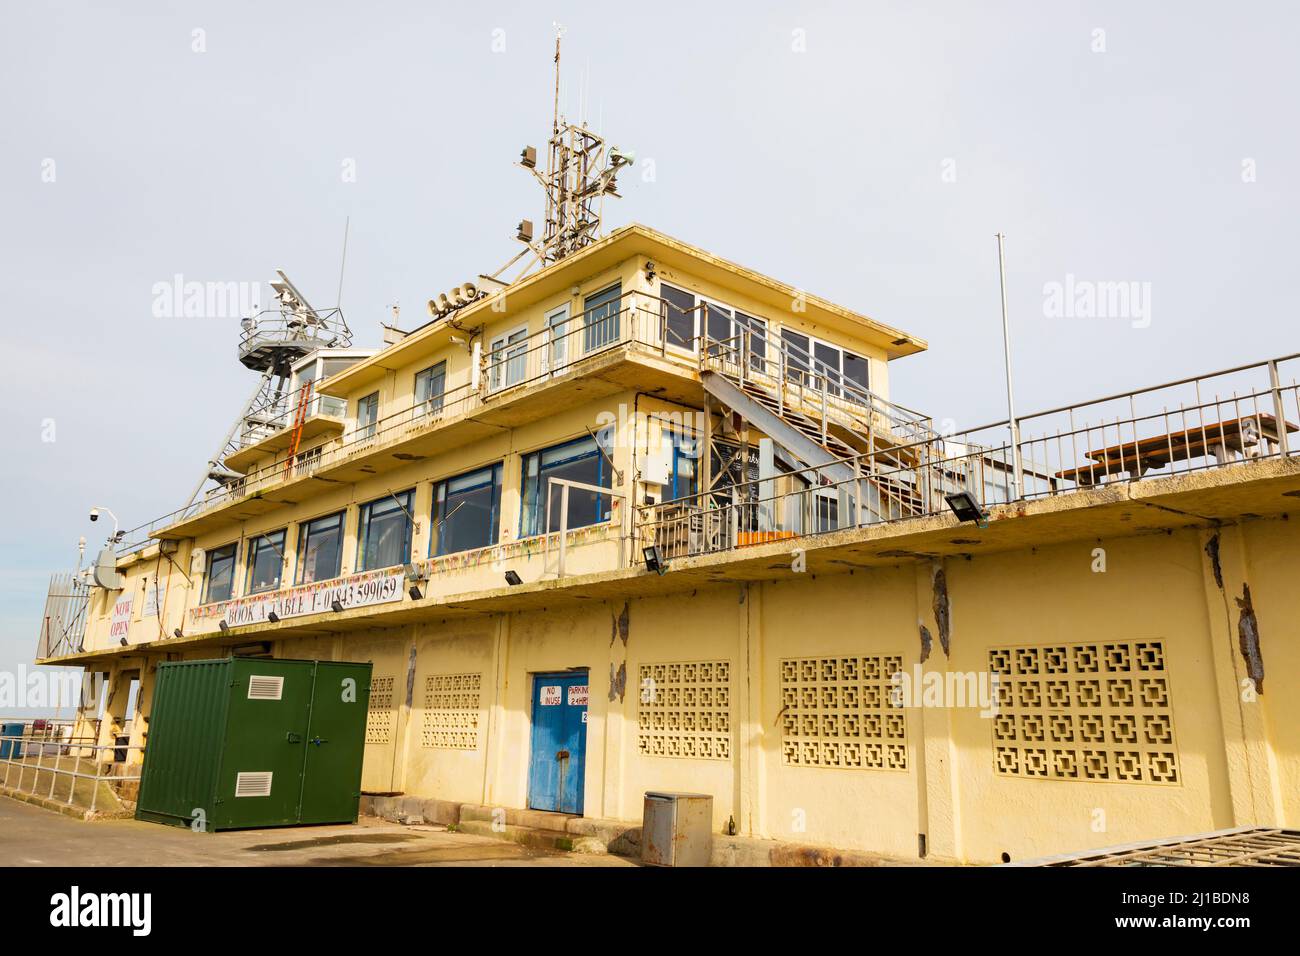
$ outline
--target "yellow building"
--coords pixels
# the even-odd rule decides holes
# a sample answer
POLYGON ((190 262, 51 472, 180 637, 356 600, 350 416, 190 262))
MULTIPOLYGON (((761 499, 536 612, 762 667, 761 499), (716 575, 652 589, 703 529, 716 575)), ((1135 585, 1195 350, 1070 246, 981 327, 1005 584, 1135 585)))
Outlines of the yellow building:
POLYGON ((107 676, 108 694, 84 703, 81 721, 109 745, 125 733, 147 747, 147 721, 126 722, 127 688, 139 680, 139 713, 147 716, 157 663, 233 653, 374 662, 362 787, 383 807, 470 820, 501 807, 507 820, 585 833, 573 819, 637 826, 646 790, 711 794, 715 834, 774 841, 773 861, 790 845, 856 850, 913 860, 991 863, 1238 826, 1300 826, 1300 707, 1288 687, 1300 675, 1299 598, 1291 582, 1300 555, 1296 385, 1278 361, 1020 419, 1021 447, 1008 448, 1004 423, 963 435, 940 435, 929 418, 890 400, 889 363, 927 348, 921 339, 636 224, 622 228, 501 289, 487 292, 373 353, 307 354, 282 414, 225 459, 227 481, 189 507, 119 541, 90 596, 84 631, 44 642, 41 658, 107 676), (963 493, 986 513, 954 514, 963 493))

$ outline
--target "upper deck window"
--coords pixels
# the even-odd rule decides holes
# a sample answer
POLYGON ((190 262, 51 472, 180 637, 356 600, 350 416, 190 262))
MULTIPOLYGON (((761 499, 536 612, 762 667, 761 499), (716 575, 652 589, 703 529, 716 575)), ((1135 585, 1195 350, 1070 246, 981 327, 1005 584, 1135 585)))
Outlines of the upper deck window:
POLYGON ((445 360, 419 372, 415 376, 415 389, 416 415, 434 414, 442 410, 446 379, 446 362, 445 360))
POLYGON ((226 546, 209 551, 207 559, 206 587, 204 603, 227 601, 232 597, 238 543, 232 543, 226 546))
MULTIPOLYGON (((521 519, 521 536, 530 536, 560 529, 562 486, 552 486, 550 478, 564 479, 606 488, 612 487, 612 469, 606 456, 607 452, 595 439, 587 437, 526 455, 523 464, 523 499, 521 519)), ((596 492, 570 487, 566 528, 572 529, 610 520, 610 497, 596 492)), ((608 430, 603 430, 602 435, 608 436, 608 430)))
POLYGON ((413 500, 413 490, 408 490, 399 494, 389 495, 361 506, 358 536, 358 552, 357 571, 363 571, 391 567, 410 561, 412 525, 410 511, 413 500))
POLYGON ((379 400, 379 393, 375 392, 358 400, 357 415, 357 432, 362 437, 373 437, 376 432, 378 418, 379 400))
POLYGON ((250 539, 248 554, 248 572, 247 593, 252 594, 276 589, 280 586, 284 560, 284 551, 286 531, 282 529, 271 533, 259 534, 250 539))
POLYGON ((329 515, 323 516, 304 523, 300 526, 298 552, 297 583, 306 584, 338 577, 341 571, 341 563, 344 523, 344 511, 329 515))
POLYGON ((584 305, 585 322, 584 327, 584 353, 609 345, 619 340, 620 330, 621 283, 616 283, 606 289, 585 298, 584 305))
POLYGON ((489 546, 496 538, 500 504, 502 465, 499 463, 437 483, 435 487, 433 516, 434 530, 431 542, 431 554, 443 555, 489 546))
POLYGON ((696 332, 695 297, 692 293, 661 283, 660 290, 661 296, 664 300, 666 338, 669 345, 694 351, 696 332))

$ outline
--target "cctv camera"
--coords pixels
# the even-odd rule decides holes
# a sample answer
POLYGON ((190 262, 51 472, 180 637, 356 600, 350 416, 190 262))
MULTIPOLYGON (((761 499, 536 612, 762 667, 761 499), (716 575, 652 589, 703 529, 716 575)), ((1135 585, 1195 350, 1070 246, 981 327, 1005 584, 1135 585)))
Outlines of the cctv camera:
POLYGON ((92 508, 89 515, 91 521, 93 522, 98 520, 99 516, 99 510, 96 508, 92 508))

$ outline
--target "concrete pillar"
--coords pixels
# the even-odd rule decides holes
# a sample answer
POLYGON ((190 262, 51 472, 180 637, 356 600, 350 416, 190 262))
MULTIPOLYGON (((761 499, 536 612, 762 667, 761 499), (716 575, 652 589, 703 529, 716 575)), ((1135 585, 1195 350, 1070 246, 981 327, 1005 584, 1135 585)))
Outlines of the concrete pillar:
POLYGON ((743 586, 744 603, 741 608, 736 670, 732 682, 738 720, 736 739, 739 786, 736 802, 738 832, 748 836, 764 836, 768 832, 763 799, 765 779, 763 700, 763 628, 762 607, 764 587, 761 583, 743 586))
MULTIPOLYGON (((1265 710, 1259 703, 1240 651, 1239 608, 1234 599, 1242 596, 1244 587, 1250 583, 1250 561, 1239 525, 1229 525, 1200 532, 1201 567, 1227 770, 1235 825, 1283 825, 1280 780, 1268 732, 1265 710)), ((1265 689, 1277 694, 1279 684, 1265 684, 1265 689)))
MULTIPOLYGON (((960 860, 963 856, 957 767, 958 752, 953 739, 952 701, 943 701, 948 706, 911 708, 906 712, 909 734, 909 759, 915 769, 917 788, 917 831, 926 837, 927 857, 960 860)), ((944 679, 951 664, 941 645, 939 628, 934 611, 934 570, 943 564, 917 563, 914 570, 917 619, 917 632, 911 636, 911 651, 904 656, 903 664, 914 694, 920 699, 923 689, 915 679, 919 672, 922 682, 931 672, 944 679), (920 627, 928 630, 932 643, 928 658, 917 670, 921 649, 920 627)))

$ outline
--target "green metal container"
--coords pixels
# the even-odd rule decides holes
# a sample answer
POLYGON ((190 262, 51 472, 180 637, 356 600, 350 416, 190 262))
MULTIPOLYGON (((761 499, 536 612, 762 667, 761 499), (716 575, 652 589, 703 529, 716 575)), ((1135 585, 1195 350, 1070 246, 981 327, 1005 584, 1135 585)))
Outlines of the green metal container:
POLYGON ((138 819, 210 831, 305 824, 348 823, 357 820, 371 664, 231 657, 217 660, 166 662, 158 666, 136 815, 138 819))

